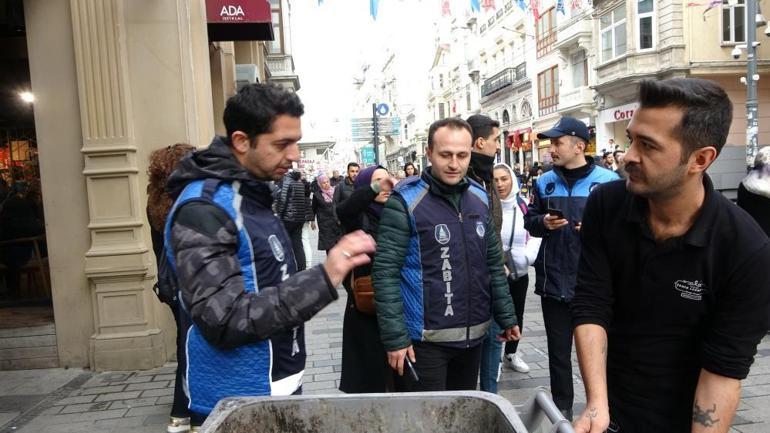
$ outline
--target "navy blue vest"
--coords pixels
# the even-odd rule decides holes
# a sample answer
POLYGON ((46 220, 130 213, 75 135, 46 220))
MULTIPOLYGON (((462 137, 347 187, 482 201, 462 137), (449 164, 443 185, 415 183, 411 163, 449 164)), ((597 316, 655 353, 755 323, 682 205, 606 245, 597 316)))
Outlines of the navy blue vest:
MULTIPOLYGON (((190 402, 190 409, 200 414, 208 414, 220 399, 233 396, 290 395, 300 387, 306 358, 303 327, 301 326, 259 342, 229 350, 218 349, 207 342, 196 325, 189 318, 189 313, 180 295, 180 304, 187 321, 192 324, 187 331, 186 341, 187 359, 186 389, 190 402)), ((246 292, 259 292, 259 286, 275 286, 296 272, 296 264, 290 240, 282 224, 269 207, 249 198, 248 194, 240 194, 241 183, 237 181, 230 183, 215 179, 193 181, 187 185, 170 211, 165 230, 165 242, 169 262, 176 271, 175 255, 170 241, 171 229, 176 211, 181 205, 194 201, 200 201, 213 204, 223 209, 235 223, 238 230, 238 246, 237 257, 240 264, 246 292)))
POLYGON ((406 325, 411 339, 455 347, 473 346, 483 338, 489 325, 491 316, 491 301, 490 278, 486 261, 487 253, 486 231, 490 216, 487 195, 481 186, 473 182, 461 197, 459 210, 447 199, 430 191, 430 185, 420 177, 413 177, 400 182, 394 193, 402 198, 406 206, 410 224, 410 241, 404 266, 401 271, 401 287, 406 325))

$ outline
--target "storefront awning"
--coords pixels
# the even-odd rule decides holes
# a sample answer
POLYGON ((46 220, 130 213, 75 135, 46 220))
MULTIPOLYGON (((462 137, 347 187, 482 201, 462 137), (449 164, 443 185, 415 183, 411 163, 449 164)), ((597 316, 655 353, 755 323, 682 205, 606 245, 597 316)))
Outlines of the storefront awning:
POLYGON ((270 40, 274 39, 270 1, 266 0, 206 0, 206 5, 209 41, 270 40))

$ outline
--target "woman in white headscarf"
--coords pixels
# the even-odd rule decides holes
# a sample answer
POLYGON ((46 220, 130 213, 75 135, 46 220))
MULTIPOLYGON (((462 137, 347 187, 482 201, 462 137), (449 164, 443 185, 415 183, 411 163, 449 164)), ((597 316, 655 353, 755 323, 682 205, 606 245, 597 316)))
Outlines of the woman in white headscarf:
MULTIPOLYGON (((529 285, 528 268, 535 262, 542 238, 531 237, 524 227, 524 216, 527 211, 527 204, 519 195, 520 187, 513 170, 507 164, 498 164, 494 167, 493 176, 501 199, 503 215, 501 230, 501 238, 506 261, 506 271, 510 293, 514 302, 519 325, 523 330, 523 318, 526 295, 529 285)), ((497 380, 499 376, 502 344, 494 337, 501 331, 493 324, 482 349, 481 374, 480 382, 482 391, 497 392, 497 380)), ((505 365, 518 372, 525 373, 529 372, 529 367, 517 354, 518 341, 505 343, 505 365)))
POLYGON ((760 149, 755 159, 754 167, 742 181, 739 186, 737 200, 737 204, 753 217, 769 237, 770 235, 770 146, 766 146, 760 149))

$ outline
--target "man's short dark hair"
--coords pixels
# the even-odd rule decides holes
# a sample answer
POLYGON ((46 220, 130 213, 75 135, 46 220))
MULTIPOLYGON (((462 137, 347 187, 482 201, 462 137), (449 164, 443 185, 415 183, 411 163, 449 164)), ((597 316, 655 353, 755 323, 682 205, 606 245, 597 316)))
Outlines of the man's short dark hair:
POLYGON ((274 84, 250 84, 242 88, 239 92, 228 99, 224 112, 223 119, 227 134, 227 139, 229 143, 234 131, 241 131, 246 133, 253 147, 255 138, 259 135, 271 132, 274 120, 280 115, 288 115, 292 117, 301 117, 304 113, 304 106, 295 92, 274 84))
POLYGON ((617 149, 619 150, 615 150, 612 154, 615 160, 617 161, 617 155, 621 153, 625 154, 626 151, 622 149, 617 149))
POLYGON ((352 166, 353 167, 360 168, 359 164, 356 162, 349 162, 347 166, 346 172, 348 172, 352 166))
POLYGON ((661 81, 644 80, 640 83, 639 96, 640 108, 661 108, 673 106, 683 110, 683 116, 680 124, 674 129, 674 134, 683 144, 682 161, 686 161, 691 153, 700 148, 711 146, 715 147, 718 155, 725 144, 732 120, 733 106, 727 94, 717 83, 709 80, 694 78, 675 78, 661 81))
POLYGON ((472 142, 475 143, 478 138, 483 138, 485 139, 490 136, 494 128, 499 128, 500 124, 498 121, 494 120, 487 116, 479 114, 471 115, 467 120, 468 124, 471 126, 472 132, 472 142))
POLYGON ((442 127, 447 127, 451 129, 464 129, 468 131, 471 136, 473 136, 473 130, 467 122, 460 118, 451 117, 438 120, 432 123, 429 128, 428 135, 428 148, 432 150, 433 149, 434 139, 435 132, 442 127))

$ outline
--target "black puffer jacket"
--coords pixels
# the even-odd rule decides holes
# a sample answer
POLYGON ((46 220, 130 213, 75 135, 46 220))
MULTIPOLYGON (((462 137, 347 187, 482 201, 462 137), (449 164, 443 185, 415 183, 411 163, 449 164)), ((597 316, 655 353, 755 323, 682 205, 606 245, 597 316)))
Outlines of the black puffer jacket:
POLYGON ((301 173, 295 171, 286 174, 283 180, 277 204, 277 214, 282 221, 299 223, 307 221, 312 218, 312 213, 310 205, 309 190, 301 179, 301 173))

